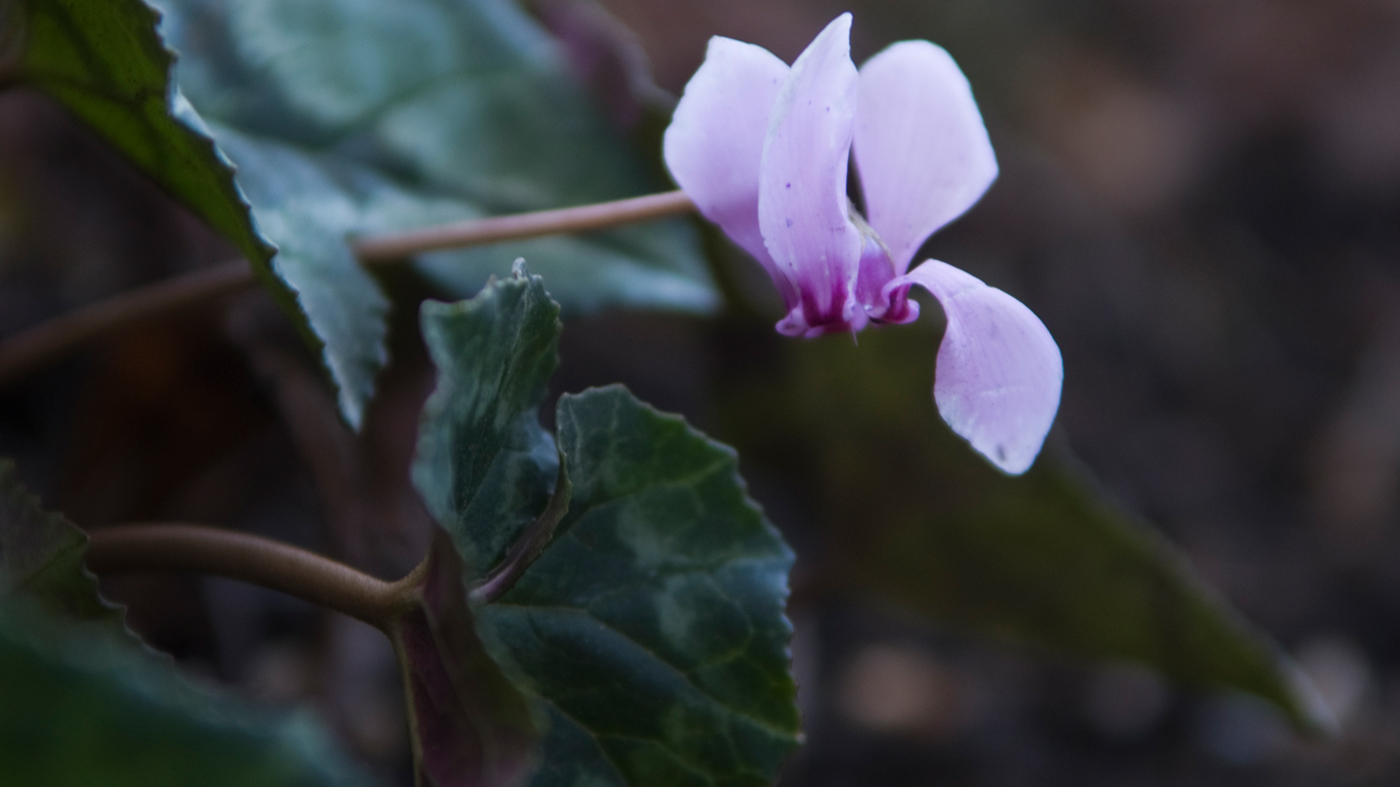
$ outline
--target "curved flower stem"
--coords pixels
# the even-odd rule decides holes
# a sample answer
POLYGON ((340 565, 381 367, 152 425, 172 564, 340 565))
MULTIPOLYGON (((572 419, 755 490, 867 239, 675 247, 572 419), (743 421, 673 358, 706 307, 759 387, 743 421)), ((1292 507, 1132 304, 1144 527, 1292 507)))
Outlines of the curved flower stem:
POLYGON ((161 523, 124 525, 92 531, 86 561, 88 568, 100 574, 163 571, 186 571, 221 576, 263 586, 341 612, 385 631, 406 606, 411 605, 424 565, 397 582, 385 582, 321 555, 260 536, 202 525, 161 523))
MULTIPOLYGON (((247 261, 237 260, 134 289, 40 324, 0 342, 0 387, 52 360, 118 328, 194 306, 254 285, 257 279, 247 261)), ((398 233, 366 237, 354 243, 355 252, 364 264, 377 265, 401 261, 423 252, 555 234, 586 231, 640 222, 692 211, 695 205, 680 190, 627 199, 561 209, 478 219, 398 233)))

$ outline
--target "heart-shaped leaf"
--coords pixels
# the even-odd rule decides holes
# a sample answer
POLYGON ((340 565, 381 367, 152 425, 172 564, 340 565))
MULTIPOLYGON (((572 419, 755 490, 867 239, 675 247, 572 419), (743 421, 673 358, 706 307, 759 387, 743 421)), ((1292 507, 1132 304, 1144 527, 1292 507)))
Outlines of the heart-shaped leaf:
POLYGON ((797 743, 799 724, 786 646, 792 631, 783 613, 792 554, 743 489, 733 451, 704 437, 675 416, 660 414, 617 385, 562 398, 558 410, 559 438, 575 488, 568 512, 551 544, 508 594, 480 611, 480 617, 547 706, 552 727, 537 785, 581 784, 592 780, 632 786, 687 783, 770 784, 797 743))
MULTIPOLYGON (((553 539, 505 594, 475 611, 489 647, 539 699, 550 723, 536 785, 589 784, 637 785, 692 783, 770 784, 797 741, 798 721, 786 647, 791 630, 782 612, 792 553, 744 492, 733 451, 704 437, 675 416, 661 415, 616 387, 563 397, 558 408, 559 452, 567 463, 574 490, 553 539)), ((441 375, 423 420, 414 479, 443 525, 481 569, 494 569, 534 516, 545 512, 552 475, 553 441, 539 429, 535 411, 553 366, 560 326, 539 278, 518 272, 465 304, 424 306, 424 332, 441 375)))

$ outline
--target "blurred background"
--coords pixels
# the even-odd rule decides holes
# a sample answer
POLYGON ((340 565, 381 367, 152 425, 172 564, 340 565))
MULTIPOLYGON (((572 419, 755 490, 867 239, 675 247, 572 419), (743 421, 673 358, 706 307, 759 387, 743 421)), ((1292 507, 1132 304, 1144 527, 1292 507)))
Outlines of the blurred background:
MULTIPOLYGON (((752 491, 800 552, 792 611, 808 743, 786 772, 783 785, 1025 785, 1393 784, 1400 775, 1400 156, 1400 4, 1394 0, 875 0, 840 5, 822 0, 603 0, 647 58, 660 89, 678 96, 714 33, 760 44, 789 62, 836 13, 854 10, 853 56, 858 64, 892 41, 922 37, 946 47, 967 73, 992 133, 1002 175, 981 203, 924 249, 1021 298, 1045 321, 1063 349, 1067 378, 1052 450, 1076 457, 1109 495, 1184 549, 1199 574, 1296 658, 1342 727, 1332 742, 1302 740, 1260 702, 1175 688, 1137 666, 1092 664, 927 622, 899 606, 830 590, 824 579, 850 528, 896 516, 907 498, 954 495, 957 477, 872 475, 876 457, 907 457, 899 425, 925 440, 937 325, 904 340, 863 333, 860 347, 874 357, 906 358, 883 341, 922 346, 925 360, 882 370, 881 390, 916 391, 926 410, 905 413, 901 398, 865 402, 892 425, 888 432, 827 428, 849 415, 829 385, 843 371, 851 340, 833 336, 799 349, 770 331, 779 313, 762 274, 716 238, 710 238, 735 304, 720 320, 615 313, 567 322, 558 391, 617 381, 737 448, 752 491)), ((433 381, 410 330, 397 331, 397 353, 363 435, 348 434, 306 351, 259 294, 146 325, 0 391, 0 447, 45 501, 85 527, 140 520, 184 520, 242 527, 326 551, 389 578, 421 555, 427 521, 405 481, 417 408, 433 381)), ((235 255, 44 97, 15 90, 0 95, 0 333, 6 335, 89 301, 235 255)), ((195 671, 272 703, 311 701, 386 779, 403 779, 406 745, 392 656, 374 631, 265 591, 215 579, 147 577, 107 581, 109 594, 130 604, 134 627, 195 671)), ((425 285, 406 276, 389 284, 410 298, 425 285)))

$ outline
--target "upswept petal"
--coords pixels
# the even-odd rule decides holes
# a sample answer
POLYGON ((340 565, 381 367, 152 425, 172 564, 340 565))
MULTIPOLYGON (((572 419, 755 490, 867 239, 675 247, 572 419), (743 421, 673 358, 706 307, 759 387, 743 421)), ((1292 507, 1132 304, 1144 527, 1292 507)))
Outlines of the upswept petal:
POLYGON ((948 320, 937 358, 933 398, 948 425, 1000 469, 1012 475, 1026 472, 1038 454, 1058 408, 1063 377, 1062 358, 1058 347, 1043 323, 1028 308, 1009 295, 946 263, 930 260, 889 284, 889 288, 919 284, 939 299, 948 320))
POLYGON ((770 113, 790 70, 782 60, 760 47, 718 36, 710 38, 705 61, 688 83, 664 137, 664 159, 673 177, 706 218, 718 225, 735 242, 756 258, 774 279, 790 309, 797 301, 786 277, 776 268, 763 240, 758 223, 759 173, 770 113))
POLYGON ((862 243, 856 228, 849 218, 846 191, 847 168, 856 108, 857 72, 849 56, 850 13, 837 16, 796 60, 772 110, 759 170, 759 223, 765 243, 777 266, 797 289, 801 302, 778 327, 786 333, 816 335, 825 329, 858 330, 865 325, 865 314, 853 296, 862 243))
POLYGON ((854 152, 866 206, 867 220, 890 249, 897 275, 905 272, 919 247, 929 235, 962 214, 978 200, 999 173, 988 135, 968 82, 951 57, 943 49, 924 40, 895 43, 863 64, 859 74, 857 121, 854 136, 854 152))

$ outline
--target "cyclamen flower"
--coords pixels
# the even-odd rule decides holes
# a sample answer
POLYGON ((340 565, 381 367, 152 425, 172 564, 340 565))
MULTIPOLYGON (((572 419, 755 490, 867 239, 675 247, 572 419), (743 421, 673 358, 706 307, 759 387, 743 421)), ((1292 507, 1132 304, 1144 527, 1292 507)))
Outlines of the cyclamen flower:
POLYGON ((1030 468, 1058 409, 1063 372, 1060 351, 1042 322, 1017 299, 946 263, 930 260, 910 270, 912 258, 926 238, 975 204, 998 174, 996 159, 967 81, 946 51, 924 40, 896 43, 871 59, 858 72, 849 56, 850 13, 841 15, 819 34, 790 68, 763 48, 721 37, 711 38, 704 63, 688 84, 665 136, 664 156, 671 173, 700 211, 766 268, 789 309, 776 328, 785 335, 811 337, 834 332, 857 332, 871 323, 906 323, 918 318, 919 305, 907 297, 911 284, 925 288, 941 303, 948 325, 937 356, 934 399, 948 425, 1003 471, 1017 475, 1030 468), (867 215, 863 218, 847 199, 847 167, 853 150, 867 215))

